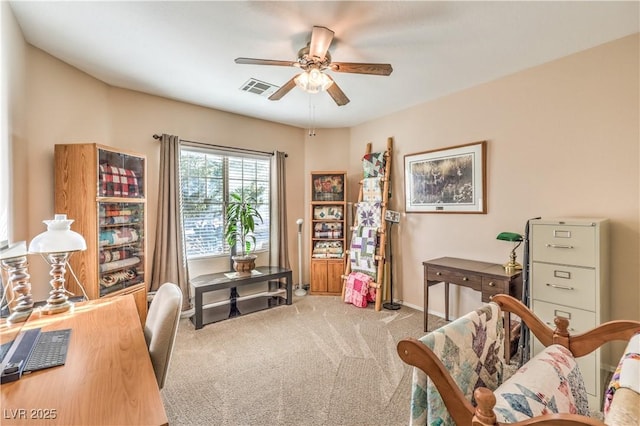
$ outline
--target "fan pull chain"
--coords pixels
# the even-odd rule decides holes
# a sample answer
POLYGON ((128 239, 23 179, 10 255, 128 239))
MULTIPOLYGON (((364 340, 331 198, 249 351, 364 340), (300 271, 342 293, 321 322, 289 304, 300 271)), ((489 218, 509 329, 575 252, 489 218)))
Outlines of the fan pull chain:
POLYGON ((308 136, 316 136, 315 121, 315 106, 312 102, 311 96, 310 94, 308 98, 309 100, 309 123, 308 136))

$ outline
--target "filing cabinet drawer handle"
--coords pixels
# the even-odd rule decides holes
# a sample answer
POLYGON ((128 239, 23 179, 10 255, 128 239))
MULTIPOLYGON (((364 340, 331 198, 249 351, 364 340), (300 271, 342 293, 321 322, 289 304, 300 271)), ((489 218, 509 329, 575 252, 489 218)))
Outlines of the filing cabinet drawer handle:
POLYGON ((492 281, 488 283, 488 286, 491 287, 495 287, 496 283, 495 285, 495 282, 492 281))
POLYGON ((572 249, 575 247, 571 245, 552 244, 546 244, 546 247, 553 248, 568 249, 572 249))
POLYGON ((568 290, 572 290, 576 289, 574 287, 558 285, 554 284, 546 283, 546 287, 547 286, 554 288, 568 290))
MULTIPOLYGON (((555 328, 555 324, 552 323, 548 321, 544 322, 549 326, 555 328)), ((575 330, 574 328, 570 327, 566 329, 568 330, 566 331, 574 332, 575 330)))

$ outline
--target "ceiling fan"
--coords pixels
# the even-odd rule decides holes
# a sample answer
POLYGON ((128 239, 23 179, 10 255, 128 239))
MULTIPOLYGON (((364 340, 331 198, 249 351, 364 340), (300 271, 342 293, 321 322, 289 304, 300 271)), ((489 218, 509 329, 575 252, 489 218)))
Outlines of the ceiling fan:
POLYGON ((328 49, 334 37, 334 32, 326 27, 314 26, 312 32, 310 42, 298 52, 298 57, 296 61, 273 60, 249 58, 236 58, 234 63, 243 64, 290 66, 301 68, 303 72, 293 77, 269 97, 270 100, 279 100, 297 85, 309 93, 315 93, 326 90, 339 106, 346 105, 350 101, 334 80, 323 71, 328 70, 338 72, 389 76, 393 70, 391 64, 336 62, 332 62, 328 49))

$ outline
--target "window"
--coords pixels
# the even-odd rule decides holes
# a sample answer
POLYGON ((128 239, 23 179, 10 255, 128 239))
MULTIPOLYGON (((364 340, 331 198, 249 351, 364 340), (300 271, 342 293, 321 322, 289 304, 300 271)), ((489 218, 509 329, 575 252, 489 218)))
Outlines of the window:
POLYGON ((186 254, 188 259, 222 255, 229 255, 231 251, 224 238, 225 218, 224 214, 230 193, 238 193, 246 199, 257 199, 256 207, 263 218, 263 223, 257 223, 255 229, 256 245, 255 250, 269 250, 270 208, 270 156, 238 153, 229 153, 213 149, 206 149, 189 146, 182 146, 181 151, 180 164, 182 217, 185 239, 186 254))

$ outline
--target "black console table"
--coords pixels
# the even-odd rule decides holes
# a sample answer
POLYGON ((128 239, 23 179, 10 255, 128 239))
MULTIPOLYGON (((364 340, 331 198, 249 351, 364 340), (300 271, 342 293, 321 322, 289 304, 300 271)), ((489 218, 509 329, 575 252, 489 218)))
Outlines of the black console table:
POLYGON ((206 324, 241 315, 243 314, 238 308, 238 302, 251 299, 260 299, 264 302, 261 308, 251 310, 251 312, 285 304, 290 305, 292 301, 292 270, 273 266, 261 266, 256 268, 251 275, 238 275, 231 272, 221 273, 216 273, 201 275, 190 280, 190 284, 195 292, 195 314, 190 318, 196 329, 200 329, 206 324), (203 297, 204 293, 227 288, 231 289, 230 299, 224 302, 207 305, 203 305, 203 297), (267 291, 240 297, 236 287, 261 282, 269 282, 269 287, 267 291), (231 304, 228 314, 222 316, 214 311, 217 306, 231 304), (284 288, 281 287, 280 279, 284 279, 286 283, 284 288))

